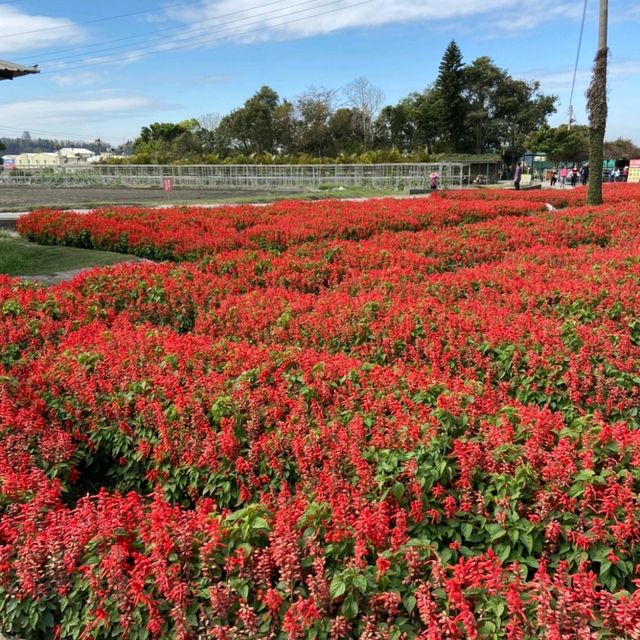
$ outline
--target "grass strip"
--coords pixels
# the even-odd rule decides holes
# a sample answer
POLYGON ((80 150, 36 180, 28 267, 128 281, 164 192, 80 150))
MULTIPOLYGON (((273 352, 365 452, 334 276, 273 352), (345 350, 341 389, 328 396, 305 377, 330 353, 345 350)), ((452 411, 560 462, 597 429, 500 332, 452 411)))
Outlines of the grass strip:
POLYGON ((26 241, 14 232, 0 231, 0 273, 12 276, 41 275, 49 275, 63 271, 99 266, 109 265, 127 261, 138 260, 135 256, 125 254, 60 246, 42 246, 26 241))

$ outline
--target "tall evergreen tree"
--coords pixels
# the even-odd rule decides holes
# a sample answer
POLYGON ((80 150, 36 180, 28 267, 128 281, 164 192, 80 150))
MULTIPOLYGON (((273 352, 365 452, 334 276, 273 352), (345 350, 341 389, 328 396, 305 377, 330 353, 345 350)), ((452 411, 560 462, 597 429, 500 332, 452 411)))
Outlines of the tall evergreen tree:
POLYGON ((465 144, 465 124, 466 108, 463 94, 465 82, 463 60, 461 51, 456 42, 452 40, 445 51, 439 66, 439 73, 434 87, 437 99, 437 117, 441 134, 440 145, 442 151, 463 151, 465 144))

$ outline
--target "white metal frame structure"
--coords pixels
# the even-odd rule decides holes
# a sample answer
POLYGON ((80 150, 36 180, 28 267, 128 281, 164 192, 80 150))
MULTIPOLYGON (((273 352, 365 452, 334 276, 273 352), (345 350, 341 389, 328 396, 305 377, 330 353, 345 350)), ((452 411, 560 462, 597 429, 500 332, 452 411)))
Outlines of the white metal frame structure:
POLYGON ((499 167, 494 163, 392 163, 384 164, 253 165, 82 165, 26 169, 6 168, 0 173, 0 184, 28 184, 65 187, 86 186, 162 187, 163 178, 171 178, 174 188, 236 189, 285 190, 358 186, 399 190, 428 188, 429 174, 434 171, 439 172, 441 188, 458 188, 472 183, 474 177, 479 174, 486 176, 489 182, 497 182, 499 167))

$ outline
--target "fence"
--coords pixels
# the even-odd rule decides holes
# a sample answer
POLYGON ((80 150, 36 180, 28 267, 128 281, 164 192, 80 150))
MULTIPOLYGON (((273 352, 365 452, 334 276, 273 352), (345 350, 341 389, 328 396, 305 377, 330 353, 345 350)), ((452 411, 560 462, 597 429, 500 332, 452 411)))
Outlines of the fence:
POLYGON ((476 175, 484 175, 490 183, 497 180, 498 166, 485 163, 399 163, 395 164, 355 165, 338 164, 310 165, 104 165, 49 167, 23 169, 9 168, 0 171, 0 184, 25 184, 66 187, 82 186, 161 187, 164 178, 171 178, 174 188, 217 188, 287 190, 339 187, 367 187, 396 190, 412 188, 427 188, 429 174, 435 170, 439 173, 441 186, 445 188, 456 188, 471 184, 476 175))

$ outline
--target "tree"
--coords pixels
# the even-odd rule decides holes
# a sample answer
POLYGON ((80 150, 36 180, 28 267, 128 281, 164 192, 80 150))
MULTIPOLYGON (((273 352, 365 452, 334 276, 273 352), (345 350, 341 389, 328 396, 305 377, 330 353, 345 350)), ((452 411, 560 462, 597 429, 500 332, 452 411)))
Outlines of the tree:
POLYGON ((381 111, 376 124, 377 140, 378 146, 385 148, 395 148, 405 152, 411 151, 416 128, 415 122, 412 111, 412 106, 410 102, 406 100, 396 105, 387 105, 381 111))
POLYGON ((555 163, 565 162, 576 163, 586 160, 589 154, 589 131, 587 126, 575 125, 571 127, 564 125, 554 128, 545 125, 535 132, 529 135, 525 142, 530 151, 544 152, 551 161, 555 163))
POLYGON ((374 123, 384 99, 384 94, 382 90, 372 84, 364 77, 358 77, 346 86, 343 91, 348 105, 353 111, 355 118, 355 123, 362 137, 362 147, 364 151, 370 150, 375 136, 374 123))
POLYGON ((268 86, 264 86, 246 102, 241 111, 241 117, 237 120, 243 129, 243 138, 248 141, 251 151, 255 153, 273 152, 275 150, 276 136, 274 124, 274 115, 279 103, 279 95, 268 86))
POLYGON ((472 64, 463 69, 463 95, 466 99, 467 105, 464 121, 471 134, 471 138, 464 147, 457 149, 478 154, 499 150, 499 139, 497 115, 498 108, 496 99, 500 85, 506 81, 508 74, 503 70, 497 67, 489 57, 484 56, 474 60, 472 64))
POLYGON ((356 117, 355 111, 347 107, 343 107, 336 110, 329 121, 329 128, 332 141, 332 154, 337 157, 341 154, 349 154, 356 153, 361 150, 361 140, 354 124, 356 117))
POLYGON ((200 115, 197 120, 199 127, 199 136, 201 140, 202 148, 204 153, 211 153, 215 150, 216 132, 221 120, 221 116, 219 114, 211 113, 200 115))
POLYGON ((438 128, 441 134, 439 142, 440 151, 464 151, 464 143, 466 131, 466 109, 463 95, 465 80, 464 68, 462 54, 456 42, 452 40, 445 51, 439 66, 439 72, 434 86, 436 97, 438 128))
POLYGON ((555 104, 557 100, 556 96, 541 94, 539 90, 540 85, 539 81, 528 82, 513 79, 508 75, 500 85, 496 94, 496 113, 498 141, 501 148, 504 160, 509 164, 516 161, 526 149, 525 141, 528 135, 546 125, 548 116, 556 111, 555 104))
POLYGON ((136 145, 152 142, 156 142, 160 141, 165 142, 169 142, 185 131, 181 125, 172 123, 159 123, 157 122, 147 126, 142 127, 140 135, 134 142, 134 151, 136 151, 136 145))
POLYGON ((412 147, 412 151, 426 151, 430 153, 434 151, 441 136, 439 115, 440 111, 438 94, 434 86, 426 88, 422 93, 416 93, 410 94, 409 98, 411 106, 411 113, 415 123, 416 130, 413 138, 412 147))
POLYGON ((618 138, 618 139, 604 143, 604 157, 613 159, 626 160, 640 158, 640 148, 629 139, 618 138))
POLYGON ((292 102, 284 99, 273 111, 272 117, 274 136, 274 151, 278 153, 288 153, 292 152, 295 142, 295 133, 296 127, 295 108, 292 102))
POLYGON ((331 154, 333 143, 330 121, 334 113, 333 103, 336 95, 336 91, 320 87, 310 87, 296 99, 296 150, 317 156, 324 156, 331 154))
POLYGON ((142 162, 166 163, 189 156, 193 159, 199 159, 201 152, 201 148, 194 131, 197 126, 197 120, 190 119, 179 123, 154 123, 148 126, 142 127, 140 135, 133 143, 133 152, 138 156, 138 160, 142 162), (173 144, 180 138, 180 141, 177 146, 173 144))
POLYGON ((278 94, 268 86, 264 86, 239 108, 222 118, 216 133, 216 150, 223 155, 239 150, 246 155, 252 154, 273 153, 276 149, 278 140, 277 123, 277 109, 280 103, 278 94))
POLYGON ((433 150, 441 136, 441 132, 439 128, 439 113, 436 93, 434 87, 429 87, 422 92, 414 92, 402 100, 396 105, 388 105, 382 109, 376 125, 378 137, 376 142, 383 148, 395 148, 405 153, 417 152, 424 153, 433 150))
POLYGON ((477 154, 488 153, 502 153, 505 162, 512 163, 520 157, 525 150, 525 137, 545 124, 548 116, 555 111, 556 97, 539 93, 539 83, 516 80, 505 70, 497 67, 489 57, 480 57, 464 69, 464 95, 469 106, 465 119, 472 137, 466 150, 477 154))

